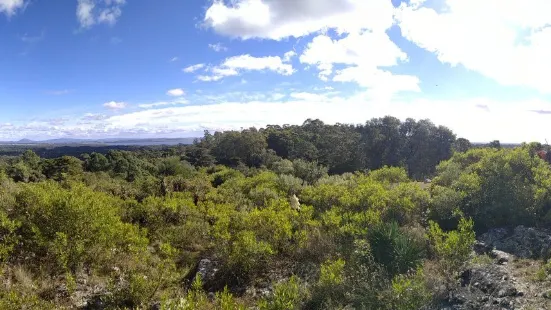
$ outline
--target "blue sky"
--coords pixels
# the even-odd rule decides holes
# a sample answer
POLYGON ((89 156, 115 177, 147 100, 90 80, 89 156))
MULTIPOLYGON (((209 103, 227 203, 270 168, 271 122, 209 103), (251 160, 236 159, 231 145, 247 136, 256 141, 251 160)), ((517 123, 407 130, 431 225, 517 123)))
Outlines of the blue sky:
POLYGON ((546 124, 551 117, 551 84, 548 79, 551 63, 551 27, 550 2, 542 0, 481 1, 471 0, 315 0, 245 0, 223 1, 201 0, 72 0, 56 1, 34 0, 0 0, 0 140, 43 139, 62 137, 94 138, 109 137, 171 137, 194 136, 206 129, 221 130, 270 124, 299 124, 307 118, 319 118, 329 123, 363 123, 370 118, 391 115, 401 118, 428 118, 473 141, 500 140, 504 142, 543 141, 548 138, 546 124))

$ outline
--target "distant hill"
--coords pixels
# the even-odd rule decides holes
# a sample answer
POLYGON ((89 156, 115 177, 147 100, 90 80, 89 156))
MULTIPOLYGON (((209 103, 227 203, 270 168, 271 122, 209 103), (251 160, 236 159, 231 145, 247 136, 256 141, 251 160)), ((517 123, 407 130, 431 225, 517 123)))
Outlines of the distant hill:
POLYGON ((143 139, 130 139, 120 138, 98 139, 81 139, 60 138, 56 139, 53 139, 38 141, 27 139, 23 139, 16 141, 0 141, 0 145, 112 145, 110 146, 119 145, 134 145, 138 146, 159 145, 169 145, 188 144, 192 144, 195 138, 165 138, 143 139))

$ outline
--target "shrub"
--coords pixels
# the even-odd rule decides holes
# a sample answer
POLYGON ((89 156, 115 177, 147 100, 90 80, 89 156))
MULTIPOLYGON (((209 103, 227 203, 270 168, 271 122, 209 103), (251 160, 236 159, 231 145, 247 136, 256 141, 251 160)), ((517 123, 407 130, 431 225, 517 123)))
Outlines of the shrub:
POLYGON ((305 180, 309 184, 313 184, 322 177, 327 176, 328 168, 321 166, 316 162, 309 162, 301 159, 293 160, 294 175, 299 178, 305 180))
POLYGON ((376 226, 369 234, 368 238, 375 261, 385 267, 386 271, 392 276, 399 274, 405 273, 413 269, 417 268, 425 256, 425 251, 424 244, 403 232, 395 222, 390 223, 382 223, 376 226))
POLYGON ((300 303, 302 299, 302 294, 298 277, 292 276, 288 281, 282 282, 274 285, 273 296, 264 299, 260 301, 258 305, 260 310, 291 310, 300 309, 300 303))
POLYGON ((461 218, 458 225, 457 230, 447 232, 443 232, 441 228, 436 223, 431 221, 429 224, 429 231, 428 235, 437 258, 441 261, 442 268, 450 275, 454 274, 468 259, 475 241, 475 234, 473 228, 473 221, 469 219, 461 218))
POLYGON ((409 178, 407 172, 404 168, 398 167, 393 167, 383 166, 385 167, 370 172, 369 175, 370 177, 379 182, 383 182, 392 184, 408 182, 409 178))
POLYGON ((399 275, 393 278, 389 294, 389 302, 387 305, 387 309, 392 310, 418 310, 425 306, 431 301, 432 295, 430 291, 425 284, 423 270, 419 269, 409 274, 399 275))
POLYGON ((65 261, 68 269, 74 271, 82 265, 104 267, 113 265, 122 260, 125 255, 132 255, 141 251, 145 251, 148 241, 136 227, 122 222, 120 218, 120 201, 103 194, 92 191, 81 185, 75 185, 67 191, 51 181, 34 185, 24 185, 15 196, 15 204, 9 216, 22 224, 17 230, 22 240, 14 250, 24 257, 32 253, 37 261, 36 266, 51 266, 50 272, 64 271, 65 267, 59 265, 60 260, 65 261))

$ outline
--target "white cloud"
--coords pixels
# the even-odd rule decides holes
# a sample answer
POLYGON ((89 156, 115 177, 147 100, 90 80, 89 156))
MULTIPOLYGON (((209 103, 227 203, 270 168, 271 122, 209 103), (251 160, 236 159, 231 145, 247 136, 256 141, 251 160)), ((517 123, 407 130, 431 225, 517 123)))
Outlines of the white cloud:
POLYGON ((27 3, 23 0, 0 0, 0 13, 3 13, 9 17, 13 15, 19 10, 24 8, 26 4, 27 3))
POLYGON ((205 67, 205 64, 199 63, 201 64, 197 64, 189 66, 183 69, 182 71, 188 73, 192 73, 205 67))
POLYGON ((290 62, 293 57, 297 56, 297 53, 294 51, 290 51, 285 53, 283 58, 283 62, 290 62))
POLYGON ((167 95, 177 97, 183 96, 185 94, 184 90, 180 88, 175 88, 177 89, 171 89, 167 91, 167 95))
POLYGON ((82 120, 93 121, 97 121, 104 120, 110 117, 106 116, 108 115, 101 114, 87 113, 81 118, 82 120))
POLYGON ((264 126, 268 124, 300 124, 307 118, 318 118, 327 123, 363 123, 370 118, 391 115, 403 120, 409 117, 417 119, 431 119, 434 123, 447 126, 460 136, 478 142, 490 141, 496 139, 506 142, 539 141, 543 142, 546 138, 547 126, 551 117, 551 102, 542 100, 497 101, 486 98, 447 100, 414 99, 410 100, 375 100, 364 92, 349 96, 339 96, 334 93, 316 94, 298 91, 287 96, 274 91, 274 93, 239 93, 223 94, 215 98, 209 95, 199 96, 195 101, 210 104, 196 105, 182 105, 186 101, 178 99, 168 102, 159 102, 141 106, 145 110, 123 113, 113 116, 98 114, 87 114, 64 119, 64 121, 50 120, 33 121, 26 123, 0 124, 0 139, 15 139, 28 136, 53 137, 65 136, 78 137, 135 136, 164 136, 171 135, 180 136, 205 129, 214 130, 246 128, 250 126, 264 126))
POLYGON ((265 38, 277 40, 292 36, 301 37, 316 32, 331 28, 337 29, 340 33, 356 32, 362 29, 387 29, 393 24, 393 6, 391 1, 385 0, 289 0, 285 1, 279 0, 233 0, 231 5, 227 5, 222 1, 214 1, 205 13, 204 22, 218 33, 232 37, 239 37, 243 39, 258 38, 265 38))
POLYGON ((123 109, 127 107, 127 103, 123 102, 110 101, 103 104, 104 107, 113 110, 119 110, 123 109))
POLYGON ((300 100, 311 101, 317 101, 321 102, 325 101, 329 101, 332 99, 326 94, 319 94, 304 92, 294 92, 290 94, 291 98, 300 100))
POLYGON ((172 101, 163 101, 145 104, 143 104, 137 105, 141 108, 146 109, 157 108, 155 107, 174 105, 185 104, 189 103, 186 99, 180 98, 178 98, 172 101))
POLYGON ((217 43, 215 44, 209 44, 209 48, 217 52, 227 51, 229 49, 226 47, 221 43, 217 43))
POLYGON ((179 60, 179 58, 178 57, 174 57, 170 59, 170 62, 175 62, 179 60))
POLYGON ((392 67, 408 60, 408 56, 383 32, 377 32, 365 31, 360 33, 352 33, 340 39, 334 39, 324 34, 316 36, 307 46, 300 57, 301 62, 310 65, 315 65, 319 71, 319 78, 324 81, 331 79, 336 82, 353 82, 363 87, 370 89, 372 93, 389 96, 396 92, 405 91, 420 91, 418 78, 410 75, 394 75, 388 71, 381 69, 381 67, 392 67), (344 69, 333 72, 334 65, 347 65, 344 69))
POLYGON ((445 9, 438 11, 432 8, 402 5, 397 17, 403 36, 427 51, 434 53, 441 62, 452 66, 461 65, 470 70, 475 71, 506 86, 516 85, 529 87, 545 93, 551 93, 551 85, 548 81, 548 73, 551 69, 551 13, 551 2, 544 0, 511 0, 507 1, 487 0, 482 1, 470 0, 448 0, 443 2, 445 9))
MULTIPOLYGON (((288 37, 300 37, 314 33, 319 33, 307 45, 299 59, 304 65, 317 67, 319 78, 323 81, 353 82, 363 87, 370 88, 372 94, 379 96, 390 96, 394 93, 402 91, 420 91, 418 78, 414 76, 391 74, 387 67, 397 66, 408 59, 407 55, 391 40, 386 32, 393 24, 395 9, 390 0, 296 0, 292 1, 270 0, 234 0, 231 5, 220 1, 215 1, 205 14, 205 23, 221 34, 244 39, 263 38, 278 40, 288 37), (327 33, 327 29, 334 29, 339 35, 339 39, 332 39, 327 33), (335 68, 343 65, 345 69, 335 72, 335 68)), ((284 55, 283 62, 288 63, 296 54, 293 50, 284 55)), ((206 78, 216 80, 222 77, 214 75, 206 78)))
POLYGON ((295 72, 291 64, 283 63, 282 59, 278 56, 254 57, 248 54, 237 56, 228 58, 219 66, 208 69, 212 75, 201 75, 197 77, 198 80, 207 82, 212 81, 217 81, 223 79, 224 77, 235 76, 239 75, 241 71, 272 71, 286 76, 291 75, 295 72))
POLYGON ((101 24, 114 25, 121 16, 122 12, 121 8, 127 2, 124 0, 78 0, 77 5, 76 15, 81 27, 85 29, 97 24, 101 24))

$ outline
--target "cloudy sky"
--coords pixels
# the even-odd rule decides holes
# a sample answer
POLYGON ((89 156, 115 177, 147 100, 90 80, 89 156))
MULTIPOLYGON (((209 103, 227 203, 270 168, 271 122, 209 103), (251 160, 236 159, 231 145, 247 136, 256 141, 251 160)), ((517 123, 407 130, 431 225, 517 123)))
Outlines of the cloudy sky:
POLYGON ((391 115, 400 118, 430 119, 437 124, 447 125, 460 136, 479 142, 498 139, 504 142, 540 141, 551 140, 551 1, 547 0, 248 0, 58 0, 0 0, 0 140, 7 140, 67 137, 93 138, 104 137, 171 137, 194 136, 206 129, 219 130, 271 124, 299 124, 308 118, 319 118, 328 123, 362 123, 371 118, 391 115))

